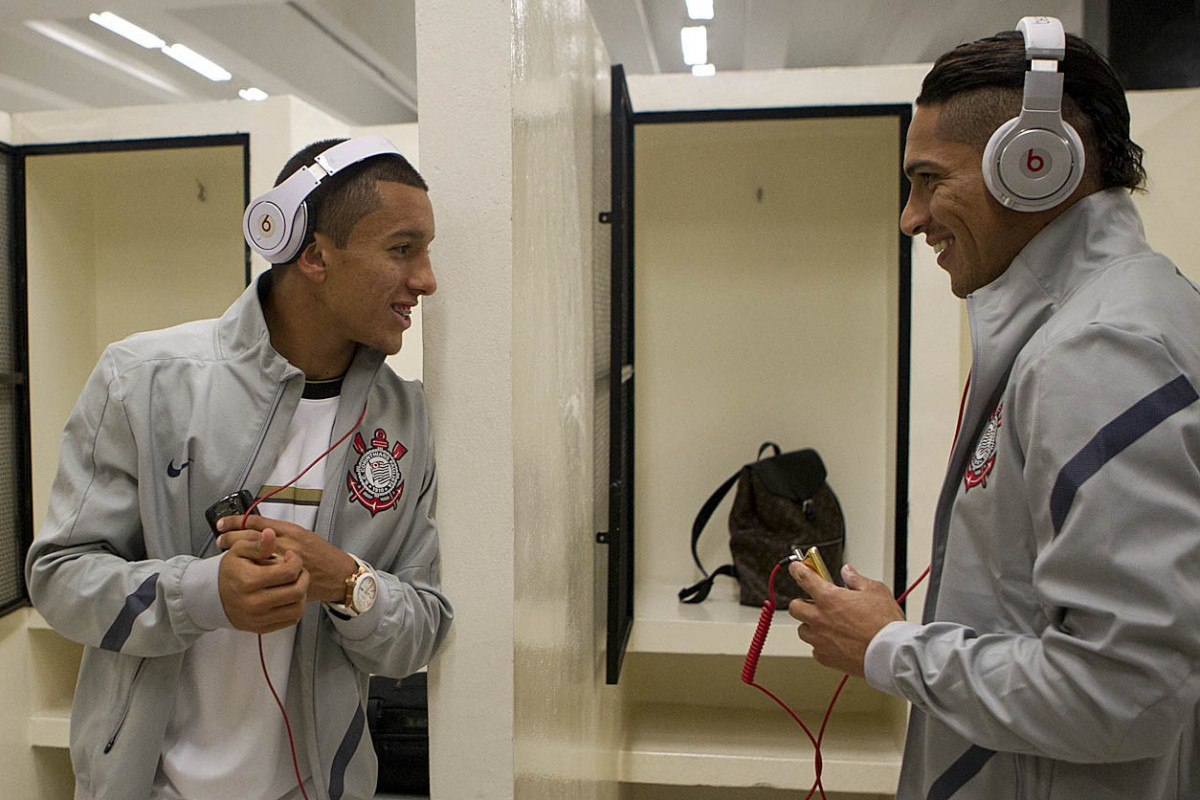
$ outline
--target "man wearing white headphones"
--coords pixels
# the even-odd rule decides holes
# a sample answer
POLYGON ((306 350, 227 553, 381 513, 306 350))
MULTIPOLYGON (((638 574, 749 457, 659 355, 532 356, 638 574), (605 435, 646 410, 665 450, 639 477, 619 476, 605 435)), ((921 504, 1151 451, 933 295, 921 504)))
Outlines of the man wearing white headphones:
POLYGON ((78 798, 333 800, 374 797, 377 761, 364 718, 369 675, 403 677, 426 665, 450 627, 452 608, 441 592, 438 538, 433 518, 436 484, 432 438, 421 385, 394 375, 383 359, 399 350, 418 300, 437 289, 429 254, 435 223, 424 180, 389 142, 376 136, 314 143, 288 161, 273 190, 250 203, 242 226, 248 244, 274 264, 219 318, 133 336, 106 349, 68 422, 46 522, 27 558, 28 583, 34 604, 57 631, 86 645, 71 718, 71 749, 78 798))
POLYGON ((1105 58, 1050 18, 1025 18, 1018 30, 964 45, 940 57, 924 81, 907 139, 904 168, 913 185, 900 225, 908 235, 923 234, 970 314, 973 362, 954 448, 936 510, 930 581, 922 623, 906 622, 888 587, 845 568, 845 590, 820 581, 805 565, 792 563, 790 572, 815 601, 788 607, 819 662, 859 676, 913 704, 897 800, 1120 800, 1200 798, 1200 293, 1165 257, 1150 250, 1129 193, 1143 185, 1142 150, 1129 139, 1129 114, 1122 86, 1105 58))

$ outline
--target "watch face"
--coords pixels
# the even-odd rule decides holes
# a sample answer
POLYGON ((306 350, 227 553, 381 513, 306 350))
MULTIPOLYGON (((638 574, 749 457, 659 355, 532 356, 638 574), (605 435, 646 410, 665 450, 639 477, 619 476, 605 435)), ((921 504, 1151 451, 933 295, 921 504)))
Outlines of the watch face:
POLYGON ((360 577, 355 587, 353 599, 354 608, 360 613, 364 613, 371 608, 376 598, 377 592, 375 577, 369 573, 360 577))

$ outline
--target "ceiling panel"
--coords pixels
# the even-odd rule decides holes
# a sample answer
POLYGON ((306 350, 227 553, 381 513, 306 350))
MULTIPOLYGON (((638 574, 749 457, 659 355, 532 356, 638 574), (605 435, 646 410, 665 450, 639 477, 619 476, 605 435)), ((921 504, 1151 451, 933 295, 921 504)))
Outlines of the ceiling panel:
MULTIPOLYGON (((159 52, 134 45, 88 21, 88 7, 75 0, 0 0, 0 111, 15 112, 61 108, 106 107, 238 98, 238 89, 253 85, 271 94, 293 94, 352 125, 403 122, 417 119, 415 5, 419 0, 112 0, 106 8, 172 42, 180 41, 221 64, 235 75, 231 82, 213 83, 183 68, 159 52), (60 38, 66 37, 92 55, 83 55, 30 27, 31 23, 60 38)), ((719 71, 927 62, 958 43, 1010 28, 1027 12, 1058 15, 1070 31, 1081 32, 1084 0, 716 0, 714 20, 693 24, 687 17, 684 0, 587 0, 612 61, 624 64, 628 73, 688 72, 680 50, 680 27, 704 23, 709 29, 709 58, 719 71)))

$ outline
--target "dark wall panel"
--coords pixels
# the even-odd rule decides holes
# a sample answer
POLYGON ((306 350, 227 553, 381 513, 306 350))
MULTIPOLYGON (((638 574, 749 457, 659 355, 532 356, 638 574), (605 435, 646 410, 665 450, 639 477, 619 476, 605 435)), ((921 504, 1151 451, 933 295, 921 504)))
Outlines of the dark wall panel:
POLYGON ((1194 0, 1108 0, 1108 54, 1129 89, 1168 89, 1200 86, 1200 4, 1194 0))

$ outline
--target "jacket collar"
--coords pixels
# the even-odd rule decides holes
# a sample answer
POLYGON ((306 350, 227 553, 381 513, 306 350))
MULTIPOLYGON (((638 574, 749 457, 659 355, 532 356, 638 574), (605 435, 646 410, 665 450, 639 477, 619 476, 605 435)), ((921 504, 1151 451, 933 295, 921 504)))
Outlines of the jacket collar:
POLYGON ((1035 235, 1002 275, 967 298, 973 351, 971 396, 964 414, 964 431, 990 409, 983 408, 998 394, 1018 353, 1041 326, 1052 316, 1071 294, 1115 260, 1149 250, 1138 213, 1126 189, 1116 188, 1093 193, 1083 198, 1035 235))
MULTIPOLYGON (((218 321, 217 332, 217 347, 222 357, 234 359, 252 359, 265 377, 275 382, 280 382, 303 373, 272 348, 262 304, 271 292, 272 274, 268 269, 248 286, 241 295, 226 311, 218 321)), ((384 353, 360 344, 353 359, 347 379, 364 373, 371 377, 383 362, 384 353)), ((343 391, 351 387, 344 384, 343 391)), ((356 379, 350 385, 358 384, 356 379)))

